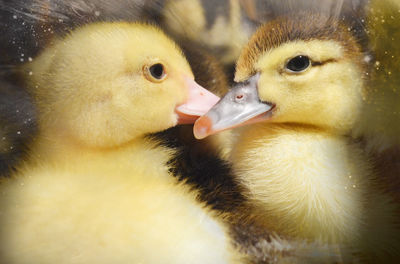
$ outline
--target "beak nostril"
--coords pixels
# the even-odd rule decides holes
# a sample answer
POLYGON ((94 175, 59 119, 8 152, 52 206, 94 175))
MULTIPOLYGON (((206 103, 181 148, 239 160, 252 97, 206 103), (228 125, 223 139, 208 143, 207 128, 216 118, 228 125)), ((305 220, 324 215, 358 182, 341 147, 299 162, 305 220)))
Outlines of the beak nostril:
POLYGON ((204 93, 202 92, 199 93, 201 94, 199 95, 204 96, 204 93))
POLYGON ((234 100, 238 103, 242 103, 245 97, 245 95, 243 94, 238 94, 236 95, 234 100))

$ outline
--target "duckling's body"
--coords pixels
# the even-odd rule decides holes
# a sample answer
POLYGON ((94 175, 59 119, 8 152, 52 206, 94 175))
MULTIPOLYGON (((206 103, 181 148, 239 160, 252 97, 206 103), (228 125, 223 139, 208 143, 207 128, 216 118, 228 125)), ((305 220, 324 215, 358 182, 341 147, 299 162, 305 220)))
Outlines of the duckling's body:
MULTIPOLYGON (((130 145, 103 152, 93 151, 82 153, 81 149, 71 149, 56 157, 59 150, 41 153, 41 158, 37 166, 27 165, 11 181, 3 182, 1 188, 3 192, 1 206, 3 214, 1 221, 1 258, 8 263, 72 263, 141 263, 206 263, 227 263, 229 258, 224 252, 228 242, 221 227, 202 204, 196 201, 194 192, 184 185, 180 185, 169 173, 166 164, 173 153, 170 148, 156 147, 156 143, 145 139, 138 139, 130 145)), ((59 146, 65 151, 67 146, 59 146)))
POLYGON ((281 126, 259 125, 242 129, 232 152, 232 161, 234 170, 244 185, 249 187, 249 195, 253 203, 258 204, 262 209, 257 211, 259 215, 264 215, 266 226, 284 236, 295 238, 302 238, 313 241, 318 240, 335 244, 340 244, 346 248, 359 247, 365 243, 367 247, 365 251, 385 251, 398 243, 399 232, 387 223, 395 223, 398 219, 393 201, 379 190, 379 182, 375 179, 362 148, 345 137, 340 137, 312 128, 285 125, 281 126), (368 212, 370 207, 374 207, 373 212, 368 212), (380 229, 376 233, 371 230, 380 229), (382 219, 378 218, 387 215, 382 219))
POLYGON ((233 145, 230 159, 234 172, 247 189, 247 196, 256 209, 256 213, 267 228, 285 236, 336 245, 344 250, 338 261, 348 263, 355 261, 374 263, 397 263, 400 257, 398 253, 400 248, 399 206, 381 184, 374 172, 367 153, 350 136, 352 128, 356 125, 362 111, 364 86, 363 78, 364 68, 360 48, 348 30, 330 18, 312 13, 282 17, 261 27, 243 51, 238 61, 235 78, 239 83, 205 116, 197 120, 194 128, 196 137, 202 138, 208 134, 244 123, 249 125, 236 131, 237 139, 233 145))
POLYGON ((71 33, 65 38, 57 40, 37 58, 25 66, 27 85, 32 93, 38 108, 39 135, 34 142, 28 159, 11 178, 3 181, 0 187, 1 191, 0 260, 6 263, 224 263, 237 262, 224 227, 216 220, 216 216, 197 200, 197 193, 175 179, 170 172, 171 167, 167 164, 177 150, 161 146, 158 140, 150 139, 147 135, 176 125, 179 113, 191 97, 185 87, 192 83, 193 76, 186 61, 177 47, 157 29, 146 25, 122 23, 101 23, 84 27, 71 33))

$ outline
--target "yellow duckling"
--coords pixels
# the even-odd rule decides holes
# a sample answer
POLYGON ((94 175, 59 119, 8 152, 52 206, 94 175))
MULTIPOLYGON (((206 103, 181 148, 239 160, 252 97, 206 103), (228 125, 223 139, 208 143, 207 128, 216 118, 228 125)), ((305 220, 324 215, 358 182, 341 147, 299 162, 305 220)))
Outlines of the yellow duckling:
POLYGON ((31 63, 24 66, 27 84, 38 107, 39 134, 33 145, 29 160, 11 178, 2 181, 1 188, 0 262, 7 263, 237 263, 237 257, 232 248, 225 229, 216 219, 216 215, 196 200, 196 193, 170 175, 167 162, 174 153, 173 149, 160 146, 159 142, 146 136, 150 133, 157 132, 173 126, 180 122, 190 122, 219 99, 194 83, 191 70, 178 47, 159 30, 148 25, 124 23, 101 23, 85 26, 56 41, 31 63))
MULTIPOLYGON (((19 64, 32 60, 38 52, 50 45, 56 35, 64 35, 75 28, 94 21, 110 20, 142 20, 154 13, 157 6, 157 1, 145 1, 141 2, 134 0, 118 0, 113 2, 93 0, 83 2, 79 1, 44 0, 26 1, 16 0, 0 6, 0 25, 4 25, 5 31, 0 37, 0 49, 6 54, 0 58, 0 64, 12 65, 14 69, 19 64)), ((185 40, 174 39, 183 50, 186 58, 187 58, 198 83, 215 93, 223 94, 227 91, 228 83, 221 64, 207 50, 185 40)), ((16 130, 4 131, 6 138, 0 147, 4 149, 1 158, 0 167, 4 167, 3 171, 6 173, 8 168, 13 162, 13 155, 8 155, 8 153, 20 152, 21 148, 15 144, 11 146, 11 139, 15 138, 14 134, 19 131, 16 123, 16 130)), ((173 132, 181 131, 182 137, 189 138, 196 147, 209 151, 220 150, 220 140, 214 140, 219 137, 225 141, 225 137, 219 135, 198 143, 193 137, 192 128, 188 127, 184 133, 178 128, 173 129, 173 132), (208 142, 212 144, 203 144, 208 142)), ((24 136, 29 136, 30 131, 20 131, 24 136)), ((8 127, 13 126, 12 122, 4 121, 8 127)), ((174 140, 178 136, 174 133, 170 140, 174 140)), ((224 149, 224 154, 229 151, 224 149)), ((19 86, 14 84, 10 85, 19 86)))
POLYGON ((264 25, 256 33, 243 51, 237 63, 235 81, 240 82, 206 115, 195 121, 194 132, 197 138, 203 138, 212 133, 242 124, 252 124, 240 129, 230 157, 237 177, 248 189, 247 195, 268 228, 286 236, 337 245, 354 253, 344 253, 340 262, 350 262, 360 257, 362 262, 381 263, 398 263, 400 249, 399 208, 379 187, 379 183, 361 147, 348 136, 359 117, 363 103, 363 57, 358 44, 346 28, 336 21, 319 15, 306 13, 284 17, 264 25))

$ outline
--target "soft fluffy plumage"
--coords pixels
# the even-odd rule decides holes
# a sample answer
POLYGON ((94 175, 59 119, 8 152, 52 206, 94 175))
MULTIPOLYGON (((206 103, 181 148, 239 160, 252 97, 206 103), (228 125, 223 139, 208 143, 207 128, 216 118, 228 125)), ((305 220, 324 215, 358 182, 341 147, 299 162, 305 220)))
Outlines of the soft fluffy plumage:
POLYGON ((2 180, 0 210, 2 214, 0 229, 0 255, 2 262, 11 263, 140 263, 235 263, 237 260, 224 227, 216 220, 215 215, 196 199, 197 194, 171 176, 167 163, 174 154, 174 150, 160 146, 159 142, 148 139, 146 135, 173 126, 178 122, 174 107, 183 103, 187 97, 186 78, 193 79, 190 67, 175 44, 155 28, 140 24, 118 23, 105 23, 86 26, 70 33, 67 37, 58 39, 38 57, 23 67, 28 86, 38 107, 39 134, 32 147, 29 160, 9 179, 2 180), (148 76, 147 68, 160 62, 165 66, 166 78, 159 81, 148 76))
MULTIPOLYGON (((400 244, 399 207, 382 186, 363 148, 349 136, 361 115, 364 95, 364 64, 360 46, 346 27, 335 21, 318 14, 309 13, 298 16, 292 14, 266 24, 260 28, 243 51, 238 61, 235 80, 255 91, 260 104, 269 105, 271 110, 266 114, 257 116, 259 123, 237 130, 237 137, 232 150, 230 159, 237 177, 247 188, 247 195, 259 214, 264 217, 263 221, 268 229, 290 237, 335 244, 344 249, 342 262, 350 262, 359 257, 365 262, 384 262, 397 263, 400 244), (304 71, 294 72, 287 69, 288 62, 300 55, 308 57, 311 61, 304 71)), ((214 126, 224 130, 229 119, 240 121, 240 117, 230 114, 228 107, 232 103, 232 109, 246 103, 247 94, 235 88, 205 117, 198 120, 194 128, 200 136, 205 131, 212 131, 214 126)), ((239 121, 231 121, 231 126, 237 125, 239 121)))

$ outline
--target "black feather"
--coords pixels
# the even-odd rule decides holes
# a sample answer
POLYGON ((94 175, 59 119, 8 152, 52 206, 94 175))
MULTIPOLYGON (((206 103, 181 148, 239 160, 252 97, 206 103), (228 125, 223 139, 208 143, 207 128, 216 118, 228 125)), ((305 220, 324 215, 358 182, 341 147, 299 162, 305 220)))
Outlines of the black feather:
POLYGON ((0 176, 8 176, 18 163, 22 159, 26 153, 30 142, 36 133, 36 118, 35 109, 29 94, 13 81, 3 76, 0 82, 0 176))

